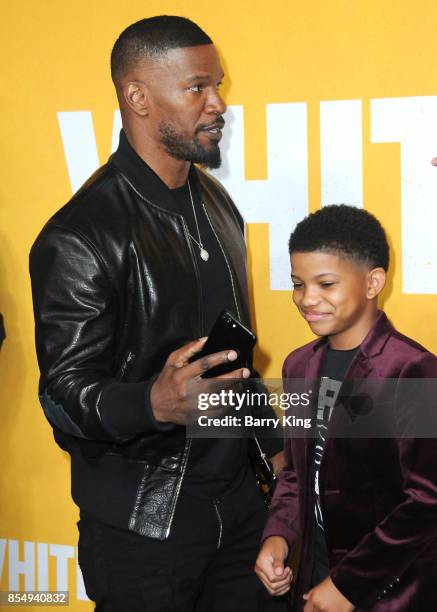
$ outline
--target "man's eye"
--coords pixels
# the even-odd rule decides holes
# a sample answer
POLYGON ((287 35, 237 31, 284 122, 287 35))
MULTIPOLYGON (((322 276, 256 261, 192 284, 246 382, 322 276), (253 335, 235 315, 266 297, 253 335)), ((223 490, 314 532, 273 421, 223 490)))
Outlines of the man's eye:
POLYGON ((189 87, 188 90, 195 93, 199 93, 201 92, 203 88, 202 85, 193 85, 189 87))
POLYGON ((323 287, 330 287, 334 285, 336 283, 332 282, 328 282, 328 281, 326 282, 322 282, 321 285, 323 287))
POLYGON ((301 283, 296 282, 292 282, 292 288, 295 289, 299 289, 303 287, 303 284, 301 283))

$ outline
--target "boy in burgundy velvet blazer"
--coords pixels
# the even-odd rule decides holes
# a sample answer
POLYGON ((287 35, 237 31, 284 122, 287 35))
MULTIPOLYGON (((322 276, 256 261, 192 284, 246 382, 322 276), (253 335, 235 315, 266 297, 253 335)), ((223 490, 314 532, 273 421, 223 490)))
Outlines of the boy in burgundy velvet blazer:
POLYGON ((401 416, 396 413, 391 423, 392 437, 330 437, 332 422, 339 410, 339 392, 345 379, 400 379, 433 379, 437 377, 436 357, 417 343, 396 331, 383 312, 377 309, 377 298, 384 286, 389 258, 389 249, 384 231, 377 220, 364 210, 342 205, 325 207, 298 223, 290 239, 290 249, 294 302, 314 333, 322 337, 294 351, 287 358, 283 366, 284 388, 288 379, 318 379, 317 405, 313 407, 314 429, 310 436, 290 436, 286 441, 287 465, 281 475, 272 503, 255 570, 271 595, 284 595, 289 589, 294 577, 285 561, 299 540, 301 544, 300 562, 293 593, 294 610, 337 612, 364 610, 391 612, 437 610, 437 439, 405 437, 413 430, 418 413, 408 408, 401 416))

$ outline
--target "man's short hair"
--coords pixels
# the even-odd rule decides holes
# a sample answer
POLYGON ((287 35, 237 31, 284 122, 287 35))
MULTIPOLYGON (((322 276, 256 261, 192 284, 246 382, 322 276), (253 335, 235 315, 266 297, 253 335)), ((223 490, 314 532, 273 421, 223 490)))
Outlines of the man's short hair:
POLYGON ((321 251, 344 256, 365 264, 370 268, 381 267, 387 271, 389 264, 389 247, 385 232, 379 221, 370 213, 360 208, 343 204, 326 206, 304 218, 301 222, 297 224, 289 240, 289 253, 321 251))
POLYGON ((122 76, 140 60, 163 55, 170 49, 201 45, 212 44, 212 39, 196 24, 187 18, 176 16, 162 15, 140 20, 130 25, 120 34, 114 45, 111 55, 111 75, 114 82, 122 76))

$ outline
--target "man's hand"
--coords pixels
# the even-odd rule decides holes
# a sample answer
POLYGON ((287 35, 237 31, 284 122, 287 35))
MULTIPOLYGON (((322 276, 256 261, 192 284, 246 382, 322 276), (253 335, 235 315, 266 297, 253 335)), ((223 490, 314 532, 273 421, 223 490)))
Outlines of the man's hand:
POLYGON ((437 157, 434 157, 431 161, 431 162, 433 166, 437 166, 437 157))
MULTIPOLYGON (((191 394, 188 393, 188 386, 191 381, 199 381, 205 388, 206 382, 200 377, 204 372, 220 364, 237 359, 237 354, 235 350, 223 351, 206 356, 191 363, 188 361, 195 356, 203 347, 206 337, 187 344, 170 354, 160 374, 152 386, 151 393, 151 405, 154 417, 159 422, 185 425, 187 421, 187 412, 193 408, 193 400, 195 396, 191 387, 191 394)), ((241 368, 210 380, 246 378, 250 377, 250 371, 246 368, 241 368)))
POLYGON ((286 463, 284 451, 281 451, 270 458, 275 474, 278 476, 284 467, 286 463))
POLYGON ((354 605, 350 601, 346 599, 333 583, 332 579, 328 575, 328 577, 302 597, 308 602, 305 605, 304 612, 350 612, 354 609, 354 605))
POLYGON ((282 595, 289 591, 292 579, 292 570, 285 564, 288 554, 288 545, 286 540, 281 536, 271 536, 264 541, 256 562, 255 571, 258 576, 270 594, 276 596, 282 595))

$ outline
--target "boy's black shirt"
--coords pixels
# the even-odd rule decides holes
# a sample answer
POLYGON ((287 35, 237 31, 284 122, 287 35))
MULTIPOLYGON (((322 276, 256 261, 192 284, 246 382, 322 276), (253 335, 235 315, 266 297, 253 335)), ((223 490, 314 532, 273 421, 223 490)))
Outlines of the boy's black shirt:
POLYGON ((336 350, 328 347, 321 369, 321 379, 319 389, 316 419, 316 434, 314 464, 314 478, 316 495, 315 506, 315 524, 314 559, 312 581, 312 586, 316 585, 329 575, 329 565, 327 547, 324 533, 323 518, 321 510, 318 484, 319 470, 324 450, 326 439, 326 434, 334 405, 343 379, 351 362, 358 351, 359 347, 349 350, 336 350))

